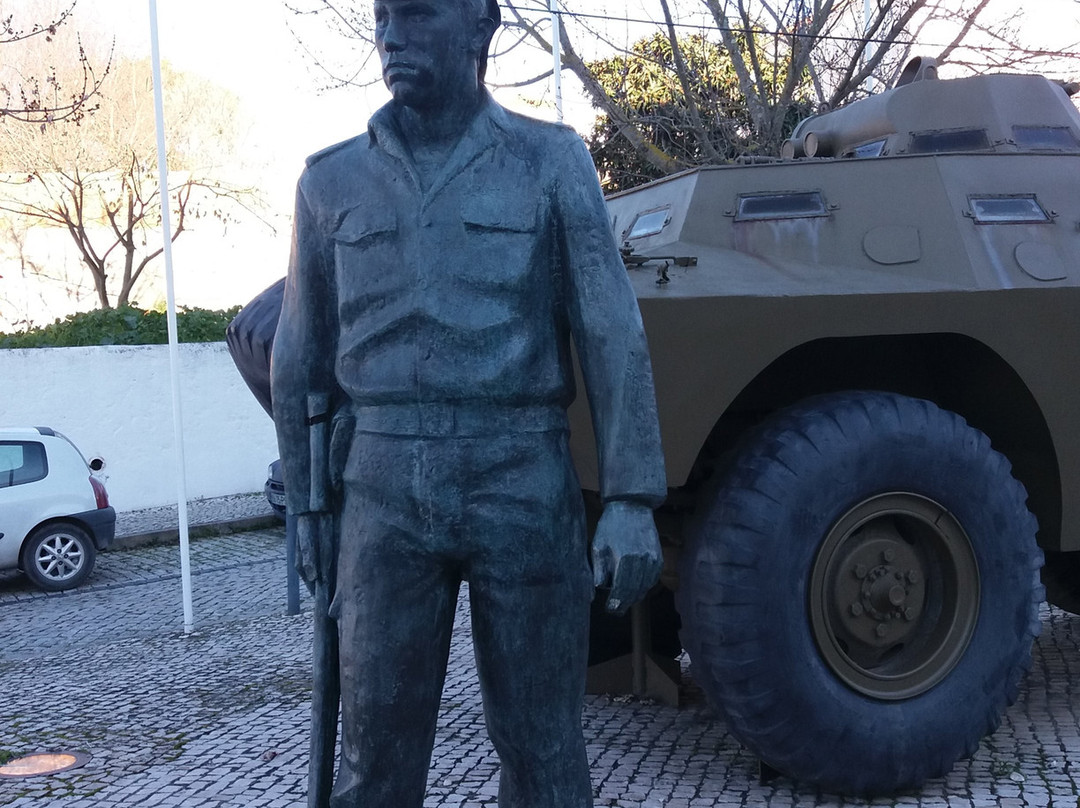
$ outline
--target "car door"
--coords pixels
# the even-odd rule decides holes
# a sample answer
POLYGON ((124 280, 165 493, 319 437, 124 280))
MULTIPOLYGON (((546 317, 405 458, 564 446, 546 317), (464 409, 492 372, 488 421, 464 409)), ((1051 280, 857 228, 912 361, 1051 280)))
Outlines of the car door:
POLYGON ((43 442, 32 440, 0 440, 0 568, 11 568, 17 566, 19 553, 22 543, 28 532, 49 514, 48 463, 46 448, 43 442))

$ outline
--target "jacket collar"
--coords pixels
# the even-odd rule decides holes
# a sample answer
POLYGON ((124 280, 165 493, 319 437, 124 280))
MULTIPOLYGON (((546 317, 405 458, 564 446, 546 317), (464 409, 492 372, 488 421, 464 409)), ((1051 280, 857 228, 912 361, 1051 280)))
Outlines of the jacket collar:
MULTIPOLYGON (((482 101, 473 119, 451 154, 443 168, 433 180, 427 196, 433 195, 481 155, 499 143, 499 133, 505 131, 508 123, 507 112, 495 102, 486 88, 481 88, 482 101)), ((390 101, 376 111, 369 120, 368 128, 370 148, 381 150, 402 162, 418 181, 415 165, 408 146, 402 135, 394 114, 394 102, 390 101)))

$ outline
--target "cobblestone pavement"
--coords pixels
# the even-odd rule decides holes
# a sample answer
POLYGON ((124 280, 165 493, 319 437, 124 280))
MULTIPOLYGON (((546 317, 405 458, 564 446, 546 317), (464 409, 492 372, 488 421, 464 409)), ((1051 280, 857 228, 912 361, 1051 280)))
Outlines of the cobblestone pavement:
MULTIPOLYGON (((91 755, 86 766, 49 777, 0 780, 0 805, 24 808, 110 808, 124 806, 283 808, 304 805, 311 621, 306 598, 300 616, 285 616, 283 530, 272 529, 197 540, 192 545, 196 632, 183 634, 177 547, 156 546, 103 554, 89 584, 70 594, 46 595, 33 591, 19 574, 0 575, 0 752, 19 754, 45 750, 75 750, 91 755)), ((1077 808, 1080 778, 1080 618, 1046 607, 1032 673, 999 731, 984 741, 976 755, 918 792, 867 802, 819 794, 781 777, 760 785, 755 760, 731 737, 687 679, 682 709, 621 697, 588 697, 584 721, 598 806, 690 808, 746 806, 922 806, 929 808, 1038 805, 1077 808)), ((495 805, 497 762, 485 735, 478 688, 472 669, 466 600, 462 598, 425 806, 455 808, 495 805)))
MULTIPOLYGON (((263 492, 250 493, 192 500, 187 503, 187 512, 189 527, 193 533, 204 527, 214 527, 216 533, 230 532, 229 525, 245 530, 279 524, 263 492)), ((137 546, 148 543, 176 542, 178 537, 178 507, 174 504, 158 507, 117 513, 116 533, 118 546, 124 547, 137 546)))

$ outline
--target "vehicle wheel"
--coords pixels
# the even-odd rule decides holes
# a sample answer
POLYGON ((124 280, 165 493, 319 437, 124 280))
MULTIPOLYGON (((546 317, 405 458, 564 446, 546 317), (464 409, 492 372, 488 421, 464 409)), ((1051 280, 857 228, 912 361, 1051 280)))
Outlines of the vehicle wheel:
POLYGON ((73 588, 83 583, 92 571, 96 557, 96 550, 90 537, 83 529, 73 523, 55 522, 44 525, 32 533, 23 545, 21 556, 22 569, 36 586, 47 591, 60 591, 73 588))
POLYGON ((1080 552, 1048 552, 1042 572, 1042 581, 1046 590, 1046 598, 1049 603, 1071 613, 1080 615, 1080 552))
POLYGON ((684 556, 678 603, 695 678, 727 718, 732 732, 770 767, 826 790, 858 794, 893 792, 946 773, 959 758, 973 754, 981 738, 997 726, 1029 665, 1042 597, 1035 519, 1026 508, 1026 493, 984 434, 931 403, 886 393, 854 392, 817 397, 772 416, 753 432, 723 468, 710 500, 702 504, 684 556))

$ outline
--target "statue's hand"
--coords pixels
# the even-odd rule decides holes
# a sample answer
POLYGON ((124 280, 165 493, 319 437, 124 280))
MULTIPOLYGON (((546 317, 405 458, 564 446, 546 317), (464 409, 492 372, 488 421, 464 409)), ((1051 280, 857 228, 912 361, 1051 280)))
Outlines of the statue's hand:
POLYGON ((646 505, 629 501, 611 501, 605 507, 594 537, 592 548, 592 560, 595 587, 609 585, 611 589, 606 605, 609 612, 623 615, 631 605, 644 597, 657 580, 662 568, 662 552, 651 509, 646 505))
POLYGON ((316 583, 329 581, 330 569, 335 560, 335 552, 332 514, 325 512, 301 513, 297 518, 296 530, 297 550, 296 564, 299 575, 312 592, 316 583))

